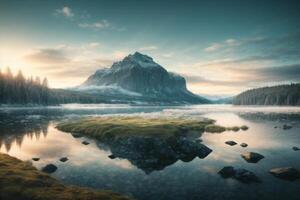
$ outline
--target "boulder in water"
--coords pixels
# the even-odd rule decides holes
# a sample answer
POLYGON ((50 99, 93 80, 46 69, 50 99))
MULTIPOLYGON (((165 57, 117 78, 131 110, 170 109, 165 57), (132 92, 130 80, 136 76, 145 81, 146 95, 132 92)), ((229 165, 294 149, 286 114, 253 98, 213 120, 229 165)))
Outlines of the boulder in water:
POLYGON ((46 173, 52 173, 56 171, 57 169, 57 167, 56 166, 52 164, 50 164, 46 165, 46 166, 42 168, 42 171, 46 173))
POLYGON ((262 159, 264 158, 264 156, 258 153, 252 152, 246 152, 248 153, 241 154, 242 158, 248 162, 251 163, 256 163, 262 159))
POLYGON ((281 168, 274 168, 269 171, 271 174, 278 178, 286 180, 292 181, 296 180, 300 178, 300 172, 294 168, 290 167, 285 167, 281 168))
POLYGON ((226 141, 225 143, 231 146, 233 146, 237 144, 236 142, 232 141, 226 141))

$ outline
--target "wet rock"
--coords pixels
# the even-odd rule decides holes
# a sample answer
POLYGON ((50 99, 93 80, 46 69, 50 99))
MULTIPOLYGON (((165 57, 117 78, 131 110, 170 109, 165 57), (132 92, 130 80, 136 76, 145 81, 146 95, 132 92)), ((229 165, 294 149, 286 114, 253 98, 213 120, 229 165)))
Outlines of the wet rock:
POLYGON ((292 126, 285 124, 283 126, 283 130, 287 130, 292 128, 292 126))
POLYGON ((77 133, 71 133, 74 138, 81 138, 83 136, 81 134, 77 133))
POLYGON ((60 160, 61 162, 65 162, 69 160, 67 157, 64 157, 60 158, 60 160))
POLYGON ((300 148, 295 146, 291 148, 295 151, 299 151, 300 149, 300 148))
POLYGON ((219 174, 224 178, 229 178, 234 176, 235 174, 235 169, 231 166, 227 166, 223 168, 217 173, 219 174))
POLYGON ((274 128, 279 128, 276 126, 274 126, 274 128))
POLYGON ((249 145, 245 143, 241 143, 240 146, 243 147, 247 147, 249 145))
POLYGON ((300 178, 300 172, 294 168, 290 167, 285 167, 281 168, 275 168, 270 170, 269 172, 276 177, 282 179, 292 181, 296 180, 300 178))
POLYGON ((200 138, 198 138, 194 141, 198 143, 200 143, 204 141, 200 138))
POLYGON ((116 157, 116 156, 112 154, 108 156, 110 159, 115 159, 116 157))
POLYGON ((85 141, 83 141, 82 144, 86 145, 91 144, 89 142, 85 141))
POLYGON ((256 163, 262 159, 264 158, 264 156, 258 153, 252 152, 246 152, 248 153, 241 154, 242 158, 248 162, 249 163, 256 163))
POLYGON ((232 141, 226 141, 225 143, 231 146, 233 146, 237 144, 236 142, 232 141))
POLYGON ((239 131, 240 129, 240 127, 234 126, 235 127, 231 127, 231 130, 235 132, 239 131))
POLYGON ((52 173, 56 171, 57 169, 57 167, 56 166, 52 164, 50 164, 46 165, 46 166, 42 168, 42 171, 46 173, 52 173))
POLYGON ((33 161, 39 161, 41 159, 39 158, 32 158, 33 161))
POLYGON ((227 166, 223 168, 217 173, 219 174, 224 178, 232 178, 244 183, 260 182, 260 179, 252 172, 245 169, 235 169, 235 168, 231 166, 227 166))
POLYGON ((242 125, 240 129, 244 131, 248 130, 250 128, 248 126, 244 125, 243 126, 242 125))
POLYGON ((260 182, 260 179, 252 172, 245 169, 236 169, 236 174, 235 172, 234 178, 244 183, 259 182, 260 182))

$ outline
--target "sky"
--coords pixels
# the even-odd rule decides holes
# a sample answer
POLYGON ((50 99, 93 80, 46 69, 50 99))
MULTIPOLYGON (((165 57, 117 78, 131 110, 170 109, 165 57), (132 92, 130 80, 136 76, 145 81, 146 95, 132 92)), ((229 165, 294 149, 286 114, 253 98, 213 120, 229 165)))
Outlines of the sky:
POLYGON ((66 88, 78 85, 98 69, 111 66, 112 63, 120 60, 127 55, 137 51, 150 56, 167 70, 180 74, 186 78, 188 89, 197 94, 212 96, 231 96, 250 88, 295 82, 300 82, 300 1, 284 0, 235 1, 231 0, 183 1, 170 0, 160 1, 106 0, 51 1, 27 0, 22 1, 10 0, 0 0, 0 66, 2 70, 8 66, 15 72, 21 69, 26 76, 34 76, 47 77, 52 88, 66 88))

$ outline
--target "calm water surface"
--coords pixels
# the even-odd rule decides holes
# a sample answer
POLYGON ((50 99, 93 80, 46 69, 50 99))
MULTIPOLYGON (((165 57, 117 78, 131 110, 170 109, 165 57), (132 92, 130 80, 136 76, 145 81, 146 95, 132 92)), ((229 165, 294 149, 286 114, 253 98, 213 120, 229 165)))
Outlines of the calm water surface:
POLYGON ((116 191, 141 200, 154 199, 158 200, 215 199, 300 199, 300 180, 292 182, 277 179, 267 172, 272 168, 290 166, 300 170, 300 151, 293 151, 291 147, 296 146, 300 147, 300 107, 244 107, 225 105, 184 106, 180 107, 148 107, 121 105, 83 105, 73 104, 59 107, 37 108, 18 108, 0 109, 0 151, 24 160, 31 160, 34 156, 42 159, 32 164, 39 169, 47 164, 52 163, 58 166, 58 170, 52 175, 64 183, 116 191), (56 124, 67 119, 85 116, 100 116, 103 115, 130 115, 148 117, 161 117, 210 118, 216 120, 216 123, 225 126, 237 126, 246 125, 250 127, 247 131, 232 132, 228 131, 220 134, 202 133, 203 144, 214 150, 205 159, 196 158, 188 162, 178 161, 174 163, 159 161, 160 165, 157 169, 152 167, 153 163, 143 162, 143 165, 139 165, 140 161, 120 158, 112 159, 108 157, 111 153, 111 147, 89 138, 74 138, 72 134, 61 132, 55 128, 56 124), (255 173, 263 182, 260 183, 245 184, 232 179, 223 179, 216 173, 225 166, 232 166, 249 170, 255 173), (241 158, 240 154, 247 151, 258 152, 266 157, 256 164, 246 162, 241 158), (248 144, 248 148, 243 148, 238 145, 234 146, 227 146, 224 142, 228 140, 233 140, 239 144, 243 142, 248 144), (292 125, 293 129, 285 130, 281 129, 284 124, 292 125), (70 159, 63 164, 59 159, 66 156, 70 159), (90 141, 89 145, 82 145, 83 140, 90 141), (149 171, 149 165, 154 169, 149 171))

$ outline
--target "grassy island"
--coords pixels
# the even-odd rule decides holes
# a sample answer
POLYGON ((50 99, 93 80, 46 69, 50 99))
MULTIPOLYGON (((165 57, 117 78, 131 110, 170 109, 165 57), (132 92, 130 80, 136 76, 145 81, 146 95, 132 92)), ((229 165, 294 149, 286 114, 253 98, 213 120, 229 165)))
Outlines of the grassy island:
POLYGON ((102 191, 79 187, 71 186, 65 186, 55 179, 46 174, 39 171, 28 162, 24 162, 20 160, 5 154, 0 154, 0 199, 13 200, 81 200, 127 200, 129 199, 118 194, 108 191, 102 191))
POLYGON ((180 119, 153 118, 131 117, 92 117, 90 118, 85 118, 73 121, 69 121, 58 124, 57 128, 62 131, 83 134, 100 140, 106 138, 118 137, 127 136, 152 136, 167 137, 191 131, 195 131, 204 132, 206 126, 214 123, 214 121, 206 119, 200 120, 180 119))

